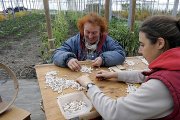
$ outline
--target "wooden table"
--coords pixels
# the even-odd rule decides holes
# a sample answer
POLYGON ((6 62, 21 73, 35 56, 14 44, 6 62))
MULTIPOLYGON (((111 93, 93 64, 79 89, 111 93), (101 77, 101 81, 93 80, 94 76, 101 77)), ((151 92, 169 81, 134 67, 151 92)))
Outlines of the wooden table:
MULTIPOLYGON (((56 92, 52 92, 54 91, 50 88, 46 88, 45 77, 46 73, 50 71, 58 71, 58 77, 63 77, 66 75, 68 79, 75 79, 85 73, 79 72, 74 72, 67 68, 64 68, 58 67, 52 64, 44 64, 42 65, 36 65, 35 67, 39 84, 44 106, 45 113, 47 120, 63 120, 65 119, 63 115, 61 113, 57 103, 57 96, 61 95, 56 92)), ((123 83, 124 82, 110 81, 100 81, 95 78, 95 73, 101 69, 106 69, 107 71, 107 68, 100 68, 96 69, 94 68, 92 73, 88 75, 90 76, 90 77, 97 86, 107 95, 115 99, 122 96, 126 96, 127 95, 126 91, 127 87, 127 84, 123 83)), ((129 65, 126 63, 121 66, 122 65, 116 66, 112 67, 117 69, 114 70, 119 70, 116 68, 119 68, 123 66, 127 70, 139 70, 146 69, 147 67, 147 65, 142 62, 138 57, 130 57, 125 60, 127 61, 132 61, 136 64, 132 65, 129 65)), ((68 93, 76 91, 74 90, 69 88, 69 89, 64 90, 64 93, 68 93)))

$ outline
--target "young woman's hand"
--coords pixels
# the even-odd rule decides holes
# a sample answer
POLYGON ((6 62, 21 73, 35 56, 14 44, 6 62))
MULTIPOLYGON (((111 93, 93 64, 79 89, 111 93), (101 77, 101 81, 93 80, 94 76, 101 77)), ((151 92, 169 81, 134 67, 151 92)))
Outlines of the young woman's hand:
POLYGON ((101 70, 97 72, 96 77, 99 78, 104 79, 117 78, 118 76, 117 72, 110 72, 103 70, 101 70))
POLYGON ((80 65, 78 60, 74 58, 73 58, 69 60, 68 64, 67 64, 70 69, 74 71, 79 71, 81 69, 81 65, 80 65))
POLYGON ((75 80, 82 85, 84 87, 86 87, 88 83, 93 83, 88 76, 89 75, 83 75, 81 76, 75 80))

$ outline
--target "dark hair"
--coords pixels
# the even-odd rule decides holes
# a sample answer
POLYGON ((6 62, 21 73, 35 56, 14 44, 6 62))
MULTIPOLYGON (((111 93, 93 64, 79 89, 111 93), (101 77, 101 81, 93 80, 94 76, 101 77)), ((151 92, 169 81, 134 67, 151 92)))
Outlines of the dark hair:
POLYGON ((144 32, 146 36, 150 41, 153 45, 154 44, 156 43, 158 38, 161 37, 165 40, 165 46, 167 46, 169 47, 165 49, 168 49, 178 47, 180 46, 180 20, 178 20, 174 17, 170 16, 164 16, 160 15, 158 16, 154 16, 147 19, 143 22, 139 30, 139 31, 144 32))
POLYGON ((107 32, 107 22, 105 18, 97 15, 96 13, 90 13, 86 15, 78 20, 77 25, 78 29, 83 36, 84 28, 84 24, 87 22, 91 23, 91 24, 96 26, 100 26, 100 30, 102 34, 103 33, 107 32))

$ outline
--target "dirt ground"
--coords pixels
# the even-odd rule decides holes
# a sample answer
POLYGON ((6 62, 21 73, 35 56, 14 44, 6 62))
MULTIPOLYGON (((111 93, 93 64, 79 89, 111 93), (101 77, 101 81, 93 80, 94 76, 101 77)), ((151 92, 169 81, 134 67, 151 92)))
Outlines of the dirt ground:
POLYGON ((0 62, 6 65, 15 73, 17 78, 20 79, 31 79, 36 78, 36 74, 35 71, 34 66, 38 64, 42 64, 43 63, 43 59, 41 58, 40 49, 41 45, 41 41, 37 33, 33 32, 34 33, 30 33, 24 37, 20 39, 16 39, 11 37, 7 38, 1 38, 0 41, 0 62))

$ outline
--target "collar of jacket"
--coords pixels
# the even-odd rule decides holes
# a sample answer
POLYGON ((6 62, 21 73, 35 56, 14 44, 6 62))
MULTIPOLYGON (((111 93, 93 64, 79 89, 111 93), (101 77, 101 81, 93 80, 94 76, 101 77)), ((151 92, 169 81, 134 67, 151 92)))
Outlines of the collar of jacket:
POLYGON ((180 71, 180 62, 176 62, 179 61, 180 61, 180 47, 176 47, 178 48, 174 48, 170 49, 163 53, 153 61, 149 64, 149 69, 152 71, 146 72, 142 72, 143 75, 148 76, 153 73, 159 70, 163 70, 176 71, 180 71))
MULTIPOLYGON (((97 46, 97 47, 96 51, 99 52, 102 50, 102 47, 106 39, 107 35, 107 33, 104 33, 100 35, 100 40, 97 46)), ((80 46, 83 51, 85 48, 85 43, 83 39, 84 37, 84 35, 80 34, 80 46)))

